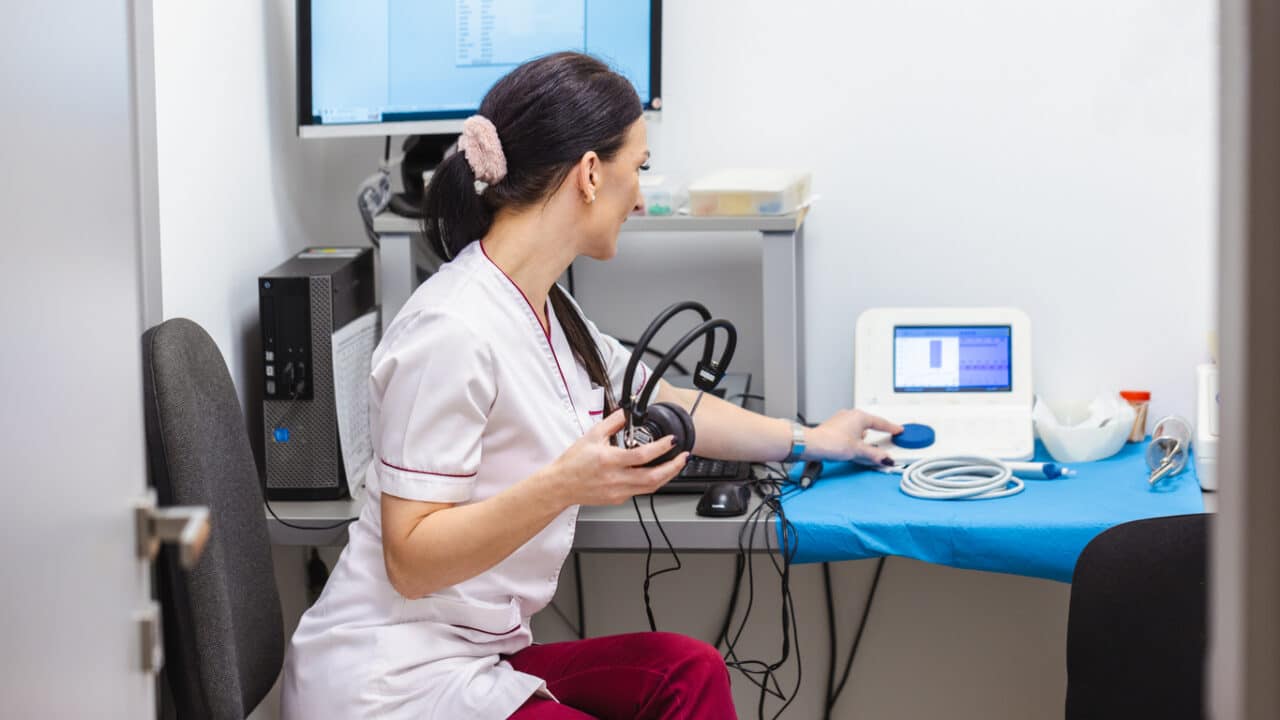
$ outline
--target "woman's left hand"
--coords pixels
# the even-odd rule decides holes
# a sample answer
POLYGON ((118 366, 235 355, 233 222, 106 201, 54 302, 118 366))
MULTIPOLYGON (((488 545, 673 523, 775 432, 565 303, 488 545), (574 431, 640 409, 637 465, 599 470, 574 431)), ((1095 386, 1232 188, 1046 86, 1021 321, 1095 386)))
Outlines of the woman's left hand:
POLYGON ((836 413, 819 425, 806 431, 806 459, 850 461, 873 465, 893 465, 888 452, 865 442, 864 438, 868 430, 878 430, 894 435, 903 432, 902 426, 863 411, 846 409, 836 413))

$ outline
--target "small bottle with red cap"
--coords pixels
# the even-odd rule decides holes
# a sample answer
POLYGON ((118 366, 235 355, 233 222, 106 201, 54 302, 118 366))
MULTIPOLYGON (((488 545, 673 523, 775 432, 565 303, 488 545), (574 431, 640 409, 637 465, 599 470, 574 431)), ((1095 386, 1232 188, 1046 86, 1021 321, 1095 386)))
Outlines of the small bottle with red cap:
POLYGON ((1146 430, 1148 410, 1151 395, 1150 391, 1133 391, 1127 390, 1120 392, 1121 397, 1127 401, 1135 410, 1135 416, 1134 423, 1128 438, 1128 442, 1142 442, 1146 436, 1146 430))

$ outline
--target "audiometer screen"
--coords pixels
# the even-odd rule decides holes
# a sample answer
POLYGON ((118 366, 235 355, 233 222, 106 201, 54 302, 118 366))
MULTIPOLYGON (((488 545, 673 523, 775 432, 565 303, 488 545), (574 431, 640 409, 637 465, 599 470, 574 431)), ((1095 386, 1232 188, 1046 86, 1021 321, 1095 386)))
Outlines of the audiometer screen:
POLYGON ((894 330, 894 388, 896 392, 999 392, 1012 390, 1012 347, 1010 326, 896 326, 894 330))

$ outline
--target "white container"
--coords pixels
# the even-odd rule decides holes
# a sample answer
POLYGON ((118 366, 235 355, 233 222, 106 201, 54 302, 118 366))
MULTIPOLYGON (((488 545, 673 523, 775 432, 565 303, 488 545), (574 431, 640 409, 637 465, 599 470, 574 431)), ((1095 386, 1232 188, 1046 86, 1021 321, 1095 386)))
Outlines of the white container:
POLYGON ((1206 491, 1214 491, 1218 490, 1217 461, 1220 429, 1219 422, 1219 368, 1213 364, 1202 364, 1197 367, 1197 419, 1193 455, 1200 487, 1206 491))
POLYGON ((703 216, 712 215, 743 216, 788 214, 795 211, 809 200, 811 176, 808 172, 762 169, 732 169, 716 172, 701 178, 689 186, 690 214, 703 216))
POLYGON ((1055 461, 1066 463, 1095 461, 1115 455, 1125 445, 1135 419, 1135 409, 1117 394, 1107 393, 1097 397, 1086 407, 1059 407, 1057 412, 1037 397, 1033 412, 1036 432, 1055 461))

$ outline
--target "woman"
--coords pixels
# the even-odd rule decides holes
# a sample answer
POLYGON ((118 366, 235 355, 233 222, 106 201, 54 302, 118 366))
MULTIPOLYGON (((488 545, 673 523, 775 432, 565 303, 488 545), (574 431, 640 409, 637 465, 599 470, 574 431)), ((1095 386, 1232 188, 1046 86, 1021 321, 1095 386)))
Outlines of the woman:
MULTIPOLYGON (((394 319, 373 356, 370 406, 375 460, 367 476, 368 500, 321 598, 303 617, 288 649, 283 698, 285 718, 734 718, 727 669, 714 647, 676 634, 646 633, 531 646, 530 617, 548 604, 572 542, 579 505, 617 504, 660 487, 680 471, 688 453, 654 467, 642 467, 671 447, 671 437, 630 450, 610 442, 625 424, 616 396, 629 355, 616 340, 600 333, 555 281, 578 255, 606 261, 614 255, 621 225, 641 200, 638 177, 649 157, 640 101, 629 82, 587 55, 563 53, 531 61, 498 81, 464 129, 459 152, 442 161, 425 196, 426 233, 448 262, 418 289, 394 319)), ((697 453, 727 459, 780 460, 792 451, 793 425, 789 420, 764 417, 707 396, 696 414, 697 453)), ((804 457, 883 461, 883 453, 860 442, 866 429, 901 430, 863 413, 844 411, 806 433, 804 457)), ((691 406, 695 394, 660 383, 656 400, 691 406)))

